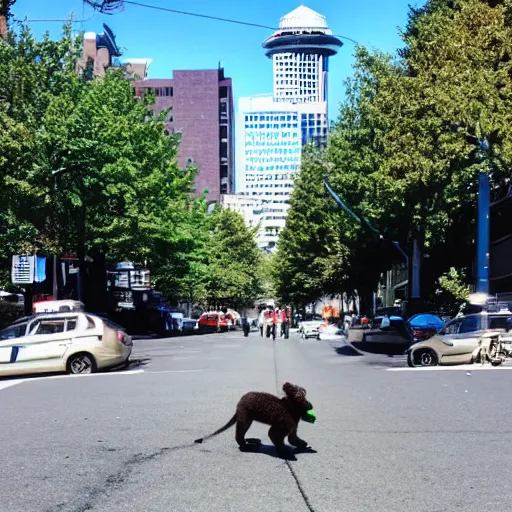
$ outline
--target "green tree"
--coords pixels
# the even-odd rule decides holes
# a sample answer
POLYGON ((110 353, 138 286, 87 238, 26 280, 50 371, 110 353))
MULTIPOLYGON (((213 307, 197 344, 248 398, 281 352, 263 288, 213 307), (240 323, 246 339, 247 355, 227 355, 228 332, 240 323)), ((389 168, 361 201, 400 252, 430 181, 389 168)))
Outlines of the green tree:
POLYGON ((209 219, 210 223, 209 252, 206 289, 207 299, 210 304, 223 304, 238 308, 250 307, 262 293, 261 282, 261 267, 263 256, 255 241, 256 229, 246 227, 243 218, 238 212, 227 209, 217 208, 209 219))
MULTIPOLYGON (((331 184, 352 209, 369 220, 387 240, 397 240, 410 254, 413 239, 418 239, 429 257, 423 261, 423 292, 434 300, 439 277, 451 268, 470 269, 474 254, 477 178, 481 170, 490 171, 490 166, 475 151, 475 146, 465 137, 465 132, 488 136, 491 143, 492 187, 497 187, 510 182, 511 144, 510 104, 512 39, 511 6, 507 0, 430 0, 423 8, 411 10, 408 26, 403 33, 404 46, 394 58, 358 47, 353 77, 348 81, 347 96, 330 137, 329 147, 322 157, 331 184), (452 127, 455 122, 464 128, 458 131, 452 127)), ((379 243, 368 229, 351 232, 353 227, 347 225, 340 239, 351 255, 344 262, 347 289, 375 287, 379 273, 400 257, 389 244, 379 243)), ((303 264, 305 277, 290 290, 300 294, 308 283, 315 283, 315 293, 329 289, 327 285, 318 281, 318 269, 303 264)), ((311 262, 326 249, 320 243, 316 250, 296 243, 294 258, 311 262)), ((310 231, 318 230, 324 221, 309 215, 310 231)), ((290 227, 296 211, 307 207, 295 204, 290 213, 290 227)), ((284 237, 282 252, 293 244, 284 237)), ((293 276, 285 276, 280 282, 284 287, 293 276)))
POLYGON ((346 277, 345 266, 349 253, 344 241, 348 229, 346 220, 340 215, 334 202, 325 194, 324 181, 329 173, 319 151, 312 144, 305 147, 302 157, 300 171, 295 178, 286 225, 279 238, 274 271, 276 294, 282 302, 292 304, 298 307, 303 306, 315 300, 325 293, 339 293, 343 288, 343 282, 346 277))

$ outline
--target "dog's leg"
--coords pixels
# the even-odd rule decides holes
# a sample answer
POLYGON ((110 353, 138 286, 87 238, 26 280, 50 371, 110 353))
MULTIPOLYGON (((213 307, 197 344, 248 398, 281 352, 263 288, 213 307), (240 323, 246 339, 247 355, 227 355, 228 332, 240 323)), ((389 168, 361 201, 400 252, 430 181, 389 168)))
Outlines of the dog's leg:
POLYGON ((289 448, 285 445, 284 440, 286 436, 286 431, 279 427, 274 425, 269 430, 268 434, 270 439, 276 448, 277 454, 282 458, 290 460, 296 460, 295 456, 292 453, 289 448))
POLYGON ((298 448, 305 448, 309 445, 308 444, 307 442, 298 437, 297 433, 297 429, 294 429, 288 436, 288 440, 291 445, 298 448))
POLYGON ((246 414, 242 414, 238 420, 236 426, 236 441, 238 444, 241 451, 252 451, 256 448, 261 444, 261 440, 257 439, 250 439, 246 440, 245 435, 249 429, 253 421, 251 417, 250 419, 246 414))

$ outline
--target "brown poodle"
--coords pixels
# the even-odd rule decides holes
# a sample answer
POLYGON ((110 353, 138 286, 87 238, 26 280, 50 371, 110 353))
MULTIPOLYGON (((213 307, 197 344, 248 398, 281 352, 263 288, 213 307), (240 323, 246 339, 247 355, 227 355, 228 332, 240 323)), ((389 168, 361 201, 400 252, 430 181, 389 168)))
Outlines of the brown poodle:
POLYGON ((287 436, 291 445, 300 448, 306 448, 308 444, 297 436, 298 422, 308 414, 313 408, 312 404, 306 399, 306 389, 287 382, 282 386, 285 396, 281 399, 274 395, 262 392, 250 392, 243 395, 237 405, 236 412, 227 424, 212 434, 196 440, 195 443, 200 443, 225 431, 236 423, 236 440, 241 450, 248 451, 261 444, 261 440, 254 438, 246 439, 245 435, 254 420, 271 426, 268 433, 270 439, 275 446, 279 455, 286 458, 291 454, 286 447, 284 441, 287 436))

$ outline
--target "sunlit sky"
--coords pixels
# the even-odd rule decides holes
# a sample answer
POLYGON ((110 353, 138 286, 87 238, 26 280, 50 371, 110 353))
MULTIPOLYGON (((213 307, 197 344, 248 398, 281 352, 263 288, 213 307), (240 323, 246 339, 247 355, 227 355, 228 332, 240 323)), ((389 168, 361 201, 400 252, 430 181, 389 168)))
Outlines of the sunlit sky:
MULTIPOLYGON (((17 0, 12 11, 16 19, 63 19, 73 11, 78 20, 87 20, 75 24, 75 28, 102 33, 102 24, 107 23, 116 35, 117 44, 123 49, 123 57, 153 58, 149 73, 150 78, 170 78, 173 69, 216 69, 221 61, 227 75, 233 79, 235 97, 272 92, 272 65, 262 49, 262 41, 271 34, 269 30, 164 12, 127 4, 122 12, 111 15, 97 14, 80 0, 17 0)), ((361 44, 388 52, 393 52, 402 45, 398 29, 405 26, 409 5, 420 6, 425 2, 421 0, 304 0, 302 3, 326 16, 331 29, 335 34, 349 37, 361 44)), ((230 0, 140 0, 140 3, 256 23, 273 27, 277 26, 281 17, 300 5, 301 0, 261 0, 257 2, 235 2, 230 0)), ((338 56, 331 58, 329 84, 329 112, 333 120, 344 95, 344 81, 352 73, 354 44, 346 40, 338 56)), ((37 37, 47 30, 56 38, 61 31, 62 23, 28 21, 37 37)))

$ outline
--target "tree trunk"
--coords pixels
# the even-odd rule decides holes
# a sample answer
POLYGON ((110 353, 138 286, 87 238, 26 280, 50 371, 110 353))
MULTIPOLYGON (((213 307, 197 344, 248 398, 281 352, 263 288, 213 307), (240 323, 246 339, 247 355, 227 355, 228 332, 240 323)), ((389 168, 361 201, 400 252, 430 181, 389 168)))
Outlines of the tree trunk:
POLYGON ((0 38, 5 39, 7 39, 7 21, 6 17, 0 14, 0 38))
POLYGON ((0 38, 7 39, 7 32, 8 34, 7 26, 7 22, 10 15, 10 7, 14 4, 15 0, 0 0, 0 38))

